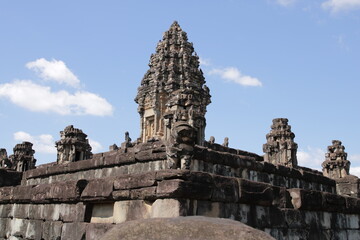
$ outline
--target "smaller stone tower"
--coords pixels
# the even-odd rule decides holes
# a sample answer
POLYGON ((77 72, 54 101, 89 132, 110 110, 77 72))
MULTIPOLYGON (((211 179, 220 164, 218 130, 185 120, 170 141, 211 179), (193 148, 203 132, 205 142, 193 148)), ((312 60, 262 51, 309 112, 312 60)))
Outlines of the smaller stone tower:
POLYGON ((92 149, 87 138, 87 135, 82 132, 82 130, 73 127, 73 125, 68 125, 64 130, 60 132, 61 139, 55 143, 57 150, 57 163, 59 164, 69 162, 73 162, 88 159, 92 157, 91 149, 92 149))
POLYGON ((322 163, 323 171, 324 176, 335 179, 339 178, 343 178, 349 175, 350 161, 347 160, 347 154, 345 151, 345 147, 343 146, 341 141, 337 140, 333 140, 331 146, 328 146, 328 151, 325 155, 325 161, 322 163))
POLYGON ((7 168, 11 167, 9 166, 10 164, 7 153, 6 149, 2 148, 0 148, 0 168, 7 168))
POLYGON ((277 118, 273 120, 273 124, 271 125, 271 129, 270 133, 266 135, 267 143, 263 145, 263 150, 265 154, 264 157, 264 161, 269 162, 276 165, 283 165, 289 167, 297 167, 297 159, 296 155, 298 146, 294 141, 295 134, 291 131, 291 127, 288 123, 288 119, 284 118, 277 118))
POLYGON ((13 148, 14 154, 9 156, 9 168, 14 170, 16 171, 23 172, 35 168, 36 158, 35 160, 34 155, 35 151, 32 148, 33 144, 29 142, 23 142, 20 144, 18 144, 13 148))

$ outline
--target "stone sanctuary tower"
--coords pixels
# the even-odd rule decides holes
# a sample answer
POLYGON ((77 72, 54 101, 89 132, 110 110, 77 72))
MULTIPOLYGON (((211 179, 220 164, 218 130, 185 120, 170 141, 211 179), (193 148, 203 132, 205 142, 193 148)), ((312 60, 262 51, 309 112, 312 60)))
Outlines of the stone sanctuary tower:
POLYGON ((23 172, 35 168, 36 160, 34 156, 35 151, 32 148, 33 144, 29 142, 23 142, 20 144, 18 144, 13 148, 14 154, 9 156, 8 163, 8 168, 12 169, 16 171, 23 172))
POLYGON ((326 160, 322 163, 323 171, 324 176, 325 176, 338 179, 339 178, 343 178, 349 175, 350 162, 347 159, 347 154, 345 151, 345 147, 343 146, 341 141, 337 140, 333 140, 331 146, 328 146, 328 151, 325 156, 326 156, 326 160))
POLYGON ((140 142, 146 142, 150 140, 171 140, 179 129, 184 128, 190 128, 194 131, 195 143, 200 145, 204 145, 204 135, 206 123, 205 115, 207 105, 211 102, 210 97, 209 90, 205 84, 205 79, 199 65, 199 58, 194 51, 193 44, 188 41, 187 35, 175 20, 167 32, 164 33, 163 40, 159 42, 156 48, 156 53, 151 55, 149 65, 149 69, 144 76, 135 99, 139 106, 138 111, 140 115, 141 127, 141 131, 140 142))
POLYGON ((288 119, 284 118, 275 118, 272 123, 270 133, 266 135, 267 143, 263 145, 263 150, 265 154, 264 157, 264 161, 269 162, 273 164, 278 165, 278 164, 290 167, 297 167, 297 159, 296 155, 298 146, 294 141, 295 134, 291 131, 291 127, 288 123, 288 119))
POLYGON ((82 130, 73 127, 73 125, 68 125, 64 130, 60 132, 61 139, 56 142, 56 147, 58 152, 57 155, 57 163, 74 162, 91 158, 92 156, 91 150, 92 150, 87 138, 87 135, 82 132, 82 130))
POLYGON ((297 145, 294 141, 295 136, 286 118, 274 119, 264 147, 265 156, 229 147, 229 139, 225 138, 222 144, 216 143, 213 135, 208 142, 203 139, 206 124, 205 113, 210 100, 209 90, 205 85, 205 79, 199 67, 199 60, 185 33, 175 21, 164 35, 150 59, 149 69, 142 80, 135 100, 139 106, 141 133, 139 139, 132 141, 127 131, 124 142, 110 146, 110 151, 93 154, 85 133, 71 125, 60 132, 61 139, 55 143, 58 153, 56 161, 35 167, 34 151, 31 143, 26 142, 16 145, 13 155, 7 157, 6 149, 0 149, 0 239, 55 240, 98 240, 131 239, 162 239, 170 233, 173 239, 243 239, 244 234, 256 232, 260 235, 251 239, 306 240, 360 239, 360 179, 349 174, 350 163, 340 141, 333 141, 333 145, 329 146, 322 172, 297 165, 297 145))

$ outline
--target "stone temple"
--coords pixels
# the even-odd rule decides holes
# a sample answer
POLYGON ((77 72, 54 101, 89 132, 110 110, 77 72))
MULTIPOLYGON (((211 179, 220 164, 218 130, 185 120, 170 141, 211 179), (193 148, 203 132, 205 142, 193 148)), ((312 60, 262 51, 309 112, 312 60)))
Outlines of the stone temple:
POLYGON ((229 147, 228 137, 222 144, 216 143, 214 136, 205 141, 206 113, 211 97, 192 44, 178 23, 174 22, 158 44, 155 53, 150 56, 149 68, 142 80, 135 98, 140 118, 140 137, 132 140, 126 131, 124 142, 112 145, 108 152, 93 154, 86 134, 71 125, 60 132, 60 139, 55 144, 58 154, 52 163, 36 166, 32 143, 24 142, 15 146, 13 155, 8 156, 6 149, 0 149, 0 239, 64 239, 68 240, 115 239, 249 239, 243 236, 252 229, 257 235, 250 239, 360 239, 360 179, 349 174, 350 163, 341 140, 333 140, 324 159, 322 172, 299 166, 296 157, 298 145, 294 142, 295 136, 286 118, 274 119, 263 146, 264 156, 229 147), (236 226, 246 224, 241 229, 236 226))

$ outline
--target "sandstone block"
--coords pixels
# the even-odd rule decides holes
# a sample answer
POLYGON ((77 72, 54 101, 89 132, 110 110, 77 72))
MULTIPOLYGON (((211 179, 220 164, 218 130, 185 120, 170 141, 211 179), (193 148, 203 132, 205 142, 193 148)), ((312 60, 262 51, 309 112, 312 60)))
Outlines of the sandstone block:
POLYGON ((25 236, 25 235, 27 228, 27 221, 23 219, 20 219, 14 218, 9 222, 8 223, 8 232, 10 232, 11 233, 6 235, 8 236, 12 236, 17 237, 25 236))
POLYGON ((43 204, 42 219, 47 220, 54 221, 58 221, 60 218, 60 210, 61 204, 45 204, 44 206, 43 204))
POLYGON ((25 233, 25 237, 26 239, 41 240, 42 232, 43 226, 42 228, 43 221, 39 220, 26 220, 27 224, 26 232, 25 233))
POLYGON ((130 195, 131 199, 140 199, 151 200, 156 199, 156 191, 157 187, 153 186, 155 187, 148 187, 136 189, 130 190, 130 195))
POLYGON ((83 222, 85 218, 85 213, 86 207, 82 202, 75 204, 61 204, 60 206, 59 215, 59 219, 63 221, 64 222, 83 222))
POLYGON ((86 227, 86 240, 98 240, 102 238, 105 234, 107 232, 110 230, 114 227, 116 227, 116 225, 111 224, 93 223, 89 223, 86 227))
POLYGON ((282 209, 281 211, 283 212, 285 223, 288 227, 289 228, 303 228, 305 227, 304 214, 302 211, 291 209, 282 209))
POLYGON ((24 219, 29 217, 29 209, 30 205, 28 204, 13 204, 12 211, 11 217, 12 215, 15 218, 22 218, 24 219))
POLYGON ((92 213, 90 222, 93 223, 113 223, 114 221, 113 217, 114 211, 114 203, 104 203, 102 204, 94 204, 92 207, 92 213))
POLYGON ((220 218, 225 217, 224 215, 225 211, 225 207, 224 203, 220 202, 202 201, 197 201, 197 210, 196 215, 210 217, 220 218))
POLYGON ((48 193, 47 194, 47 199, 54 201, 72 201, 78 199, 79 199, 80 195, 82 191, 86 186, 88 181, 84 180, 78 180, 80 181, 76 181, 60 182, 51 184, 51 186, 48 193))
POLYGON ((239 188, 238 181, 234 178, 230 178, 220 177, 214 176, 214 183, 215 185, 211 197, 212 201, 219 202, 237 202, 239 198, 239 188))
POLYGON ((81 198, 85 199, 89 199, 93 198, 97 199, 103 199, 110 198, 111 194, 113 190, 113 181, 115 181, 111 178, 105 178, 101 179, 96 179, 89 181, 87 185, 83 191, 81 195, 81 198))
POLYGON ((334 211, 341 212, 345 209, 346 205, 346 201, 345 197, 334 194, 326 193, 322 193, 322 198, 323 200, 322 205, 321 205, 324 210, 329 211, 334 211))
POLYGON ((82 223, 75 222, 71 223, 64 223, 62 229, 61 239, 72 240, 81 240, 85 239, 86 235, 86 223, 82 223))
POLYGON ((321 209, 323 205, 322 201, 322 193, 317 191, 310 191, 302 189, 288 189, 287 191, 289 192, 291 200, 292 206, 296 209, 316 210, 320 210, 321 209))
POLYGON ((43 223, 42 235, 42 239, 49 240, 59 240, 61 239, 62 227, 63 223, 60 221, 47 221, 43 223))
POLYGON ((208 184, 186 181, 178 179, 174 179, 172 180, 165 180, 158 183, 157 190, 157 196, 161 198, 174 198, 178 197, 183 198, 206 200, 211 198, 213 189, 213 186, 208 184))
POLYGON ((159 240, 172 239, 197 239, 216 240, 220 239, 225 240, 236 240, 240 239, 245 240, 267 240, 274 239, 262 231, 250 227, 240 222, 227 219, 212 218, 195 216, 197 217, 184 217, 160 219, 151 219, 131 221, 118 225, 104 235, 100 240, 118 240, 120 235, 122 240, 130 240, 137 236, 137 239, 159 240))
POLYGON ((155 177, 156 173, 154 172, 147 172, 149 173, 137 174, 131 174, 119 177, 117 177, 114 181, 114 189, 119 190, 125 189, 129 189, 145 187, 149 187, 155 185, 156 182, 155 177))
POLYGON ((34 186, 30 185, 26 186, 16 186, 13 190, 13 196, 17 201, 18 202, 27 202, 31 201, 32 197, 32 190, 34 186))
POLYGON ((158 199, 152 204, 151 211, 151 218, 168 218, 180 216, 186 216, 188 211, 188 207, 186 202, 185 200, 169 199, 158 199))
POLYGON ((150 204, 148 202, 141 200, 131 200, 127 201, 121 201, 115 202, 114 209, 114 222, 117 223, 121 223, 127 221, 141 219, 146 219, 150 217, 150 213, 152 208, 150 204))
POLYGON ((11 220, 7 218, 0 218, 0 238, 6 238, 6 234, 8 227, 9 229, 8 225, 8 222, 12 221, 11 220))
POLYGON ((118 191, 113 191, 112 194, 112 198, 115 200, 129 200, 130 198, 130 190, 116 190, 118 191))
POLYGON ((0 218, 4 218, 11 217, 12 207, 14 205, 10 204, 0 204, 0 218))
POLYGON ((156 172, 156 180, 160 180, 177 179, 184 179, 184 175, 188 174, 190 172, 189 170, 177 169, 169 169, 165 170, 161 170, 156 172))
POLYGON ((271 206, 273 203, 275 199, 276 202, 276 197, 275 193, 279 193, 280 192, 280 188, 275 187, 265 183, 256 182, 250 181, 243 179, 236 179, 238 180, 239 188, 239 202, 242 203, 246 203, 257 204, 263 206, 271 206))
POLYGON ((0 190, 0 202, 3 203, 8 202, 13 199, 13 187, 1 187, 0 190))

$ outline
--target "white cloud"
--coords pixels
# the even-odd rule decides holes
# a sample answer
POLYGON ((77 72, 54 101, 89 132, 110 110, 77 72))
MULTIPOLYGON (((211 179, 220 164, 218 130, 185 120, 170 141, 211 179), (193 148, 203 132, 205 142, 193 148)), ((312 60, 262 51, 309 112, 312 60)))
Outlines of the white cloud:
POLYGON ((53 154, 57 152, 56 148, 55 147, 55 142, 53 136, 48 134, 44 134, 37 136, 33 136, 28 133, 21 131, 20 131, 13 134, 14 140, 22 142, 23 141, 27 141, 33 143, 33 149, 38 153, 53 154))
POLYGON ((206 58, 199 57, 200 65, 205 66, 210 66, 211 64, 209 59, 204 59, 206 58))
POLYGON ((31 62, 26 63, 26 67, 29 69, 33 70, 37 73, 38 73, 40 77, 44 79, 44 80, 57 82, 57 83, 69 85, 69 86, 78 88, 80 84, 80 80, 68 69, 66 65, 63 61, 53 59, 50 61, 45 60, 47 59, 41 58, 31 62))
POLYGON ((276 0, 276 3, 283 6, 288 6, 293 4, 297 1, 295 0, 276 0))
POLYGON ((356 175, 354 176, 360 177, 360 167, 350 167, 350 174, 352 175, 356 175))
POLYGON ((31 111, 40 112, 54 112, 61 115, 88 115, 103 116, 112 115, 113 111, 112 105, 105 99, 93 93, 82 91, 78 91, 73 94, 63 90, 56 92, 52 92, 50 87, 38 85, 29 80, 18 80, 11 83, 0 84, 0 97, 8 98, 13 103, 31 111))
POLYGON ((332 11, 330 12, 335 13, 343 11, 348 11, 353 10, 360 9, 360 0, 329 0, 327 1, 322 3, 322 7, 327 10, 332 11))
POLYGON ((345 36, 341 35, 337 35, 339 36, 335 36, 337 42, 340 48, 346 51, 349 51, 350 49, 348 45, 347 46, 345 36))
POLYGON ((350 174, 360 177, 360 154, 352 154, 354 155, 350 155, 349 154, 348 159, 351 163, 350 168, 350 174))
POLYGON ((244 75, 240 72, 240 70, 234 67, 227 67, 229 68, 225 68, 219 69, 221 68, 214 69, 209 72, 210 75, 218 75, 223 79, 227 81, 229 81, 245 86, 262 86, 262 83, 256 78, 250 76, 244 75))
POLYGON ((321 171, 322 167, 321 166, 322 163, 325 159, 325 151, 319 148, 315 148, 307 147, 308 148, 304 151, 305 150, 299 150, 297 153, 298 165, 314 169, 319 170, 321 171))
POLYGON ((98 142, 94 140, 89 138, 89 144, 90 144, 92 148, 92 152, 95 153, 100 151, 103 150, 103 146, 98 142))
MULTIPOLYGON (((18 131, 13 134, 14 140, 20 142, 27 141, 33 143, 33 149, 38 153, 52 154, 56 154, 57 152, 55 145, 55 141, 53 136, 49 134, 44 134, 37 136, 33 136, 30 134, 26 132, 22 131, 18 131)), ((103 146, 98 142, 94 140, 89 138, 89 144, 91 145, 93 154, 95 152, 97 152, 103 150, 103 146)))

